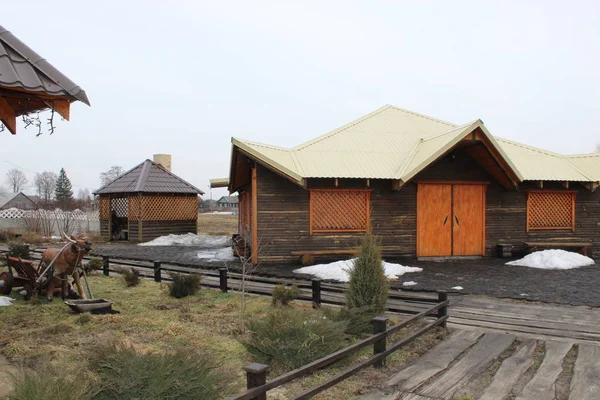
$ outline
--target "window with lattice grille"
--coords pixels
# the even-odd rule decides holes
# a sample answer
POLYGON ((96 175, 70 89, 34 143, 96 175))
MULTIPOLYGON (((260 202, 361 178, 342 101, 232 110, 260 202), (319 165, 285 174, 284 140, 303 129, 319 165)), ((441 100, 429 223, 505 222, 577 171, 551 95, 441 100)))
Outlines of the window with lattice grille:
POLYGON ((574 231, 575 227, 575 192, 554 192, 536 191, 528 193, 527 210, 527 231, 532 230, 569 229, 574 231))
POLYGON ((370 190, 343 190, 310 190, 310 233, 319 232, 368 232, 369 228, 370 210, 370 190))

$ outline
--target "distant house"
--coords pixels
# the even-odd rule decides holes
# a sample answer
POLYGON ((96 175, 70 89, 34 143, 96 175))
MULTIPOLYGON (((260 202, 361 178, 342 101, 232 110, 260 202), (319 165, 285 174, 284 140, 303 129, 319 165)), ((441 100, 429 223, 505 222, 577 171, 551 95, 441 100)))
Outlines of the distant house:
POLYGON ((222 196, 217 202, 217 207, 222 208, 238 208, 239 202, 238 200, 238 196, 222 196))
POLYGON ((17 193, 0 193, 0 210, 4 210, 14 208, 25 210, 37 209, 37 205, 35 201, 34 201, 26 195, 21 192, 17 193))
POLYGON ((240 193, 239 233, 252 250, 252 262, 293 262, 302 254, 339 254, 356 248, 367 231, 379 237, 384 257, 418 256, 433 257, 494 256, 502 246, 511 246, 515 252, 524 252, 534 242, 559 247, 566 244, 592 243, 594 257, 600 257, 600 190, 600 154, 562 155, 492 136, 481 120, 457 125, 391 106, 385 107, 322 136, 292 148, 282 148, 233 138, 229 179, 215 181, 212 187, 227 182, 230 193, 240 193))

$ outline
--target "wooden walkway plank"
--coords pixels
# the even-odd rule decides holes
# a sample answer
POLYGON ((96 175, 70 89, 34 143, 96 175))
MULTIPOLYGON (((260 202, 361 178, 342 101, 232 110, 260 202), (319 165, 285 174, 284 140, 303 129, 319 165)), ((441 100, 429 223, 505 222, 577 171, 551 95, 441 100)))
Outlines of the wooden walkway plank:
POLYGON ((437 400, 430 397, 428 397, 422 396, 414 393, 400 392, 398 397, 396 397, 396 400, 437 400))
POLYGON ((479 320, 475 321, 462 319, 451 316, 449 321, 456 325, 473 326, 498 330, 514 333, 518 335, 521 333, 529 333, 550 336, 561 337, 565 337, 573 339, 586 340, 598 342, 600 341, 600 334, 594 334, 583 332, 559 330, 539 328, 530 327, 518 325, 510 325, 499 323, 479 320))
POLYGON ((469 331, 456 331, 448 338, 440 343, 424 355, 399 372, 395 374, 386 382, 385 386, 397 386, 403 390, 408 392, 413 390, 438 373, 446 369, 451 362, 458 356, 475 343, 482 333, 469 331))
POLYGON ((476 376, 484 371, 490 364, 495 359, 503 352, 510 347, 516 337, 512 335, 497 333, 488 333, 459 360, 450 368, 421 389, 416 390, 417 394, 443 399, 451 399, 457 390, 476 376))
POLYGON ((546 350, 544 359, 535 375, 523 389, 521 393, 515 400, 554 400, 555 396, 555 384, 556 380, 562 371, 562 363, 566 355, 572 347, 572 343, 567 342, 545 341, 546 350))
POLYGON ((574 372, 571 382, 571 389, 569 400, 593 400, 600 399, 600 347, 593 345, 584 345, 580 344, 579 346, 577 359, 575 363, 574 372))
POLYGON ((513 387, 521 376, 532 364, 534 351, 536 347, 536 341, 532 340, 528 340, 520 344, 513 355, 503 361, 500 367, 495 374, 491 383, 484 391, 479 400, 502 400, 508 397, 513 387))

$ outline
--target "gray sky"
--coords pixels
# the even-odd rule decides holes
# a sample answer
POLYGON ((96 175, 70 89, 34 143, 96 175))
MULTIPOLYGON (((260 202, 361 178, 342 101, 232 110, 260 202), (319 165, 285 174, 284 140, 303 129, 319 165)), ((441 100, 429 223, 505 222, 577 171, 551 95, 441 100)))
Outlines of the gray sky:
MULTIPOLYGON (((65 168, 77 192, 80 187, 99 188, 99 174, 115 164, 129 169, 156 153, 172 153, 174 172, 206 192, 209 198, 208 179, 228 176, 231 136, 290 147, 347 123, 387 103, 459 124, 481 118, 492 134, 561 153, 591 153, 599 140, 600 112, 600 3, 596 1, 469 1, 321 1, 271 2, 131 1, 103 1, 100 7, 85 1, 28 1, 3 1, 3 25, 87 91, 93 107, 74 103, 70 122, 58 121, 56 134, 38 137, 20 125, 18 135, 0 134, 0 185, 4 185, 5 172, 16 164, 31 178, 35 172, 65 168)), ((225 194, 225 190, 212 190, 213 199, 225 194)))

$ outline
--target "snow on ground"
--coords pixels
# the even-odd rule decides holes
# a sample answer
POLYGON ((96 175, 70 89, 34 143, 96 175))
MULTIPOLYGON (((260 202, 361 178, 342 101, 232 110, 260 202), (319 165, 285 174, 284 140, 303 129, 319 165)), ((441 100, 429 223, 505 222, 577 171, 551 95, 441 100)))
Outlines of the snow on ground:
POLYGON ((231 211, 226 212, 220 211, 212 211, 214 212, 210 212, 210 214, 214 214, 227 215, 231 215, 234 213, 231 211))
POLYGON ((455 286, 450 288, 453 290, 463 290, 463 287, 461 286, 455 286))
POLYGON ((417 285, 417 282, 413 281, 406 281, 408 282, 403 282, 402 286, 412 286, 417 285))
POLYGON ((14 299, 9 297, 4 296, 0 296, 0 306, 10 306, 13 304, 10 302, 14 301, 14 299))
POLYGON ((541 269, 558 270, 566 270, 594 264, 594 260, 581 254, 562 250, 553 249, 551 250, 545 250, 532 253, 518 260, 506 263, 506 265, 522 266, 541 269))
POLYGON ((200 251, 197 255, 199 259, 207 260, 212 261, 233 261, 237 259, 233 254, 232 247, 225 247, 223 248, 213 249, 209 249, 200 251))
MULTIPOLYGON (((349 282, 349 276, 348 271, 353 267, 355 258, 354 259, 338 261, 327 264, 320 264, 301 268, 293 271, 295 273, 309 274, 325 280, 335 280, 343 282, 349 282)), ((421 272, 423 268, 413 267, 408 267, 398 264, 383 262, 386 277, 390 279, 396 279, 397 277, 409 272, 421 272)))
POLYGON ((195 246, 209 248, 221 248, 229 245, 231 239, 227 236, 196 235, 192 233, 180 235, 171 234, 159 237, 151 241, 138 244, 141 246, 195 246))

